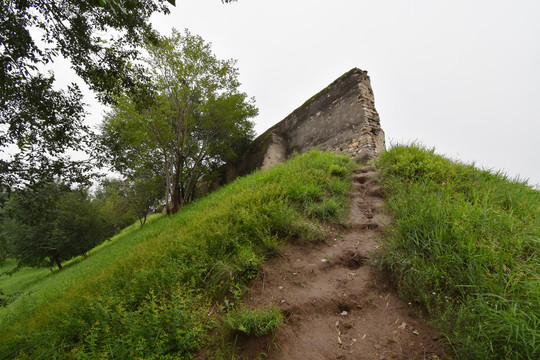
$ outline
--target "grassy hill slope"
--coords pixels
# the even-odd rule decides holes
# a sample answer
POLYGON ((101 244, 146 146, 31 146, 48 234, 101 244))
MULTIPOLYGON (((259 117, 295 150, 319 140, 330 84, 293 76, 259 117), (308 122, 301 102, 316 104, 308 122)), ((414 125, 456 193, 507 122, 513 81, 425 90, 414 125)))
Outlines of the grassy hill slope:
MULTIPOLYGON (((8 300, 9 305, 5 307, 0 307, 0 329, 7 327, 18 318, 34 311, 41 303, 68 288, 74 283, 86 281, 90 276, 129 252, 133 246, 146 236, 146 229, 141 229, 137 223, 124 229, 117 235, 88 252, 89 258, 85 259, 82 255, 63 263, 63 270, 44 268, 35 268, 25 267, 10 276, 5 275, 0 278, 0 288, 5 294, 4 299, 8 300)), ((16 260, 8 259, 0 269, 0 273, 8 272, 16 267, 16 260)), ((153 215, 147 220, 151 222, 157 219, 162 215, 153 215)))
MULTIPOLYGON (((212 358, 229 358, 233 356, 225 341, 220 345, 223 334, 238 332, 257 335, 273 331, 282 319, 277 309, 245 310, 239 302, 249 280, 254 278, 264 260, 277 255, 285 241, 324 240, 324 221, 343 222, 351 185, 349 175, 355 166, 347 158, 314 151, 267 171, 247 176, 184 208, 174 216, 156 216, 143 229, 133 225, 93 252, 87 260, 77 259, 62 272, 40 272, 41 280, 17 284, 2 282, 0 286, 25 293, 6 308, 0 308, 0 358, 146 359, 189 358, 211 343, 212 358)), ((390 271, 402 297, 425 308, 451 345, 458 359, 540 359, 540 258, 540 193, 523 183, 452 161, 418 146, 396 146, 381 156, 376 165, 381 174, 379 178, 393 220, 382 243, 383 252, 375 260, 381 267, 390 271)))
POLYGON ((383 244, 384 251, 379 260, 380 264, 391 271, 402 296, 409 301, 418 303, 425 307, 443 331, 456 352, 457 359, 540 359, 540 192, 519 181, 511 181, 503 175, 477 169, 470 165, 464 165, 436 155, 433 151, 416 146, 397 146, 381 155, 377 163, 387 203, 394 219, 392 227, 383 244))
MULTIPOLYGON (((185 207, 176 216, 158 218, 141 229, 131 228, 117 236, 111 244, 94 253, 87 259, 46 277, 34 288, 35 293, 22 297, 2 311, 0 350, 2 358, 24 358, 39 359, 62 358, 90 359, 107 358, 188 358, 206 343, 209 333, 221 325, 221 315, 239 304, 233 305, 244 291, 246 283, 257 275, 259 266, 264 259, 278 254, 281 244, 288 239, 301 240, 324 239, 324 230, 319 220, 338 220, 346 207, 350 182, 348 175, 354 166, 348 158, 313 151, 265 172, 259 172, 238 180, 204 199, 185 207), (217 312, 218 316, 207 316, 217 312)), ((272 330, 279 321, 280 313, 272 310, 259 312, 233 312, 226 318, 230 328, 258 334, 272 330)))

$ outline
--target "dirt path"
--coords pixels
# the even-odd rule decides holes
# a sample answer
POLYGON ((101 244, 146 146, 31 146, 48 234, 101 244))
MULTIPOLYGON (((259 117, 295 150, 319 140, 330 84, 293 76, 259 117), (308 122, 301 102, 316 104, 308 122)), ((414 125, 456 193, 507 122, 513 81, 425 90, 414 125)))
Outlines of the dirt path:
POLYGON ((240 339, 241 355, 250 359, 262 358, 295 360, 300 359, 443 359, 443 351, 438 342, 439 334, 422 320, 413 316, 409 305, 400 300, 390 285, 388 279, 377 271, 366 261, 378 247, 376 239, 380 234, 380 228, 388 219, 377 210, 383 204, 380 192, 373 178, 377 175, 373 168, 366 167, 353 176, 356 191, 352 194, 351 217, 352 227, 335 231, 326 244, 292 245, 266 267, 260 279, 255 282, 245 301, 246 306, 255 307, 275 304, 287 314, 288 318, 273 339, 272 336, 240 339))

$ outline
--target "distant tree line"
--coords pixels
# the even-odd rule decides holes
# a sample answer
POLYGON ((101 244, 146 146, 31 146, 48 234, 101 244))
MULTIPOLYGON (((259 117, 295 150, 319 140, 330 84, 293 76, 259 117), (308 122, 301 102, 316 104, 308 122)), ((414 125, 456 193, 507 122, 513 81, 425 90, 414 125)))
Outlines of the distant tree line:
POLYGON ((140 180, 133 181, 114 179, 104 179, 93 195, 88 188, 82 187, 72 188, 67 184, 55 181, 14 192, 0 209, 0 259, 13 258, 17 260, 18 266, 50 267, 55 266, 62 270, 62 262, 80 255, 87 257, 87 252, 138 219, 142 227, 146 219, 146 216, 157 209, 163 188, 160 183, 140 180))

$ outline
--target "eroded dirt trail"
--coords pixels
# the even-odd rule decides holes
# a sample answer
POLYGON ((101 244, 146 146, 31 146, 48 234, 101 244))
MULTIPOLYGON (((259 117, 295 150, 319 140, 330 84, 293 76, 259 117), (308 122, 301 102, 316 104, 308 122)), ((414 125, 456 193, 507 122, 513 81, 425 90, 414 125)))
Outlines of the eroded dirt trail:
POLYGON ((382 203, 380 192, 373 178, 378 175, 373 168, 365 167, 353 176, 355 185, 350 212, 352 227, 334 231, 326 244, 312 244, 292 245, 267 266, 245 299, 245 305, 256 307, 275 304, 289 316, 276 335, 275 341, 271 336, 241 339, 242 355, 253 360, 263 353, 267 359, 409 359, 436 359, 443 358, 441 346, 437 342, 439 334, 422 320, 413 316, 410 306, 399 299, 385 276, 374 269, 368 262, 370 256, 378 247, 377 238, 380 234, 382 225, 389 220, 378 210, 382 203))

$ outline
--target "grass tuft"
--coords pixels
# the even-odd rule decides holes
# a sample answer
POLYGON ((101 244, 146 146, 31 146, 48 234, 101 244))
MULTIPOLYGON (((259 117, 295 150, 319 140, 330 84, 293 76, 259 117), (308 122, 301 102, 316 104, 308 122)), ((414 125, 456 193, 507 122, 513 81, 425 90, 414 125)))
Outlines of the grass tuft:
POLYGON ((283 321, 283 315, 279 309, 275 306, 265 309, 258 309, 252 310, 244 308, 234 311, 228 314, 226 319, 226 323, 230 330, 241 332, 247 335, 258 336, 267 335, 265 334, 273 333, 276 329, 283 321))

